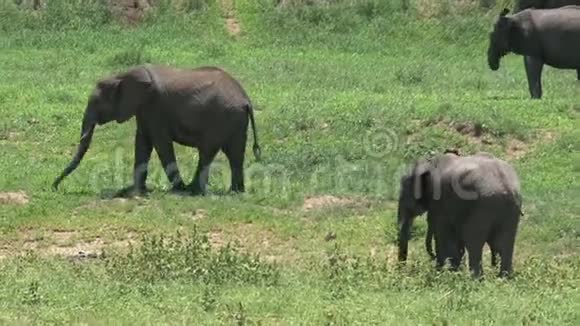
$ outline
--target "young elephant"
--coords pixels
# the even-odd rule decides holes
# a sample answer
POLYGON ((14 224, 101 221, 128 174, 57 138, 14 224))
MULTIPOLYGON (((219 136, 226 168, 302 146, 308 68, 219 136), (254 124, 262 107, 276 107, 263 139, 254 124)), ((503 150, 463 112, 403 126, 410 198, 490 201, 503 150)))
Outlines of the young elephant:
POLYGON ((527 78, 531 97, 537 99, 542 98, 542 90, 541 77, 544 64, 560 69, 572 69, 577 71, 577 79, 580 80, 580 24, 580 6, 566 6, 552 9, 526 9, 512 15, 508 15, 508 8, 502 11, 491 32, 488 50, 488 64, 491 70, 495 71, 499 69, 501 58, 511 52, 517 54, 525 56, 527 78))
POLYGON ((243 88, 236 80, 223 70, 215 67, 201 67, 194 69, 187 69, 158 65, 142 65, 98 81, 95 88, 89 98, 82 123, 80 143, 76 154, 71 162, 53 184, 55 190, 63 179, 77 168, 89 147, 95 127, 114 120, 118 123, 122 123, 135 116, 137 128, 135 138, 135 158, 132 185, 118 192, 115 196, 125 196, 146 193, 147 168, 153 149, 157 152, 165 172, 172 185, 172 191, 188 190, 193 194, 204 194, 208 179, 209 167, 216 154, 222 150, 228 158, 232 172, 231 191, 244 192, 244 177, 243 166, 247 136, 248 120, 252 125, 254 140, 253 151, 258 160, 260 154, 251 102, 243 88), (192 183, 186 187, 177 168, 173 142, 199 149, 199 160, 192 183))
POLYGON ((514 245, 521 212, 520 182, 515 170, 509 164, 485 152, 469 156, 458 156, 451 153, 437 155, 430 159, 417 161, 401 179, 401 185, 397 218, 399 227, 398 241, 399 249, 399 261, 407 260, 410 231, 414 218, 425 213, 435 235, 437 268, 441 268, 448 258, 454 268, 458 268, 461 256, 460 251, 464 244, 469 256, 469 268, 476 278, 482 274, 481 258, 484 244, 489 243, 493 253, 497 253, 501 260, 501 275, 511 275, 514 245))
MULTIPOLYGON (((434 230, 433 223, 431 219, 427 218, 427 229, 425 241, 425 248, 428 254, 433 261, 436 257, 433 251, 432 242, 433 242, 434 230)), ((458 251, 460 259, 461 260, 464 254, 465 250, 465 243, 462 241, 458 241, 457 245, 458 247, 458 251)), ((491 263, 493 267, 497 267, 497 256, 496 258, 497 253, 492 250, 491 255, 491 263)), ((443 154, 451 153, 458 156, 460 155, 459 151, 455 149, 446 149, 443 154)), ((486 152, 480 152, 476 155, 483 156, 493 157, 492 155, 486 152)))

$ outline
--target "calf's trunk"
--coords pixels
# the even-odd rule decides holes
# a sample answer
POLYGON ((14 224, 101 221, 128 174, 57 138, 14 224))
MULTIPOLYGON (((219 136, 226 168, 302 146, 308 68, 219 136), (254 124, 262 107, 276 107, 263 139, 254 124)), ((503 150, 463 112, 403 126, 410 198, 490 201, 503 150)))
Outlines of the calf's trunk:
POLYGON ((80 141, 75 155, 70 163, 56 179, 52 185, 53 190, 57 190, 60 183, 66 177, 76 169, 79 165, 90 145, 96 124, 96 119, 94 114, 88 108, 85 112, 82 124, 80 141))
POLYGON ((398 223, 399 227, 398 240, 398 261, 406 261, 408 253, 408 243, 410 236, 411 220, 409 216, 405 212, 404 214, 399 207, 398 212, 398 223))

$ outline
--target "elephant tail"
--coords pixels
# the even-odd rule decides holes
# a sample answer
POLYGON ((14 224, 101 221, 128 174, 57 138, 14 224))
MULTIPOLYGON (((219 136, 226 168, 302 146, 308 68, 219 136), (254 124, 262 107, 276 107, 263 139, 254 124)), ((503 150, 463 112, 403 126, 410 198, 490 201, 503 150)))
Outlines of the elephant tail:
POLYGON ((253 112, 253 108, 251 104, 248 104, 246 107, 250 120, 253 132, 254 141, 253 148, 252 147, 253 151, 255 157, 257 161, 261 161, 261 150, 258 141, 257 133, 254 116, 253 112))

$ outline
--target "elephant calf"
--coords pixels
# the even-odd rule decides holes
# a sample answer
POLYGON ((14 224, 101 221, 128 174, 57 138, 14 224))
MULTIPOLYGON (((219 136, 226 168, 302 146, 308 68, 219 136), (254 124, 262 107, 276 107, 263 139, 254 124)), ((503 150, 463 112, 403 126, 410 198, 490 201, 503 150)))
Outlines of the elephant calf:
POLYGON ((470 270, 476 278, 482 274, 481 258, 484 244, 489 243, 493 253, 497 253, 501 260, 501 275, 508 275, 512 273, 512 263, 515 240, 521 213, 521 198, 519 177, 512 166, 490 154, 481 152, 473 155, 461 156, 451 153, 439 154, 431 158, 416 161, 406 174, 402 176, 397 216, 398 222, 398 231, 399 261, 407 260, 410 231, 414 218, 427 212, 428 225, 435 235, 437 268, 441 268, 447 259, 451 259, 452 268, 458 268, 464 245, 468 253, 470 270))
POLYGON ((562 7, 549 9, 526 9, 512 15, 508 15, 509 9, 503 9, 490 34, 488 50, 488 64, 491 70, 495 71, 499 69, 501 58, 511 52, 524 56, 529 89, 532 98, 537 99, 542 98, 542 90, 541 77, 544 64, 560 69, 569 69, 576 70, 578 81, 580 77, 580 6, 571 5, 562 7))
POLYGON ((249 120, 252 126, 254 139, 253 149, 255 157, 259 160, 260 151, 251 102, 241 85, 228 73, 216 67, 203 67, 189 69, 158 65, 141 65, 98 81, 89 98, 82 123, 80 144, 72 161, 52 184, 55 190, 63 179, 77 168, 89 147, 95 127, 114 120, 118 123, 122 123, 135 116, 137 128, 135 136, 135 159, 132 185, 118 192, 116 196, 123 196, 146 193, 147 168, 153 149, 156 151, 174 192, 188 190, 193 194, 204 194, 208 179, 209 167, 218 151, 223 151, 228 158, 232 173, 231 190, 235 192, 245 191, 243 167, 249 120), (173 142, 199 149, 199 160, 193 180, 186 188, 177 167, 173 142))

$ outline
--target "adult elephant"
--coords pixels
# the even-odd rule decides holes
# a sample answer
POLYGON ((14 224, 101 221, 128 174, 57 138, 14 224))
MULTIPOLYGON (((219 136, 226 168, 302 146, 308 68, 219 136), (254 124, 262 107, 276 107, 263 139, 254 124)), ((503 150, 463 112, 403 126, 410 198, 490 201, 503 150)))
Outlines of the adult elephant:
POLYGON ((251 102, 241 85, 228 73, 218 67, 200 67, 193 69, 180 68, 163 65, 140 65, 98 81, 88 100, 82 123, 80 143, 75 156, 59 177, 53 183, 54 191, 64 178, 77 168, 89 147, 95 127, 114 120, 118 123, 124 123, 135 115, 137 128, 135 136, 133 179, 133 184, 119 191, 115 196, 129 196, 147 193, 146 182, 148 165, 153 149, 156 151, 172 187, 172 191, 188 191, 194 195, 205 194, 210 165, 217 153, 222 150, 228 158, 232 174, 230 191, 237 192, 244 192, 244 161, 247 136, 248 120, 251 121, 254 139, 253 151, 256 158, 261 159, 251 102), (173 142, 198 149, 199 161, 192 181, 187 187, 183 181, 177 166, 173 142))
MULTIPOLYGON (((516 2, 516 6, 514 9, 514 13, 517 13, 521 11, 529 8, 536 9, 550 9, 557 8, 570 5, 575 5, 580 6, 580 0, 520 0, 516 2)), ((530 56, 524 56, 524 64, 526 71, 528 82, 534 77, 529 75, 533 73, 535 63, 534 58, 530 56)), ((577 71, 577 79, 580 80, 580 68, 577 71)), ((533 85, 529 84, 530 93, 533 85)))
POLYGON ((531 97, 539 100, 542 96, 541 76, 544 64, 560 69, 572 69, 577 71, 577 80, 580 80, 580 26, 580 6, 566 6, 552 9, 526 9, 510 15, 508 9, 504 9, 500 14, 490 35, 488 50, 488 64, 491 70, 498 70, 500 65, 500 59, 510 52, 524 56, 526 72, 531 97))
POLYGON ((487 242, 494 253, 498 254, 501 260, 500 275, 506 276, 511 274, 514 245, 521 212, 520 182, 516 172, 509 164, 486 153, 464 156, 460 156, 450 153, 443 153, 430 158, 416 161, 401 179, 401 184, 397 216, 399 230, 398 234, 399 260, 404 262, 407 258, 411 226, 415 217, 427 213, 428 223, 433 224, 436 246, 436 262, 439 270, 449 258, 454 269, 459 266, 461 250, 464 244, 469 256, 469 269, 476 278, 482 275, 481 259, 483 246, 487 242))

